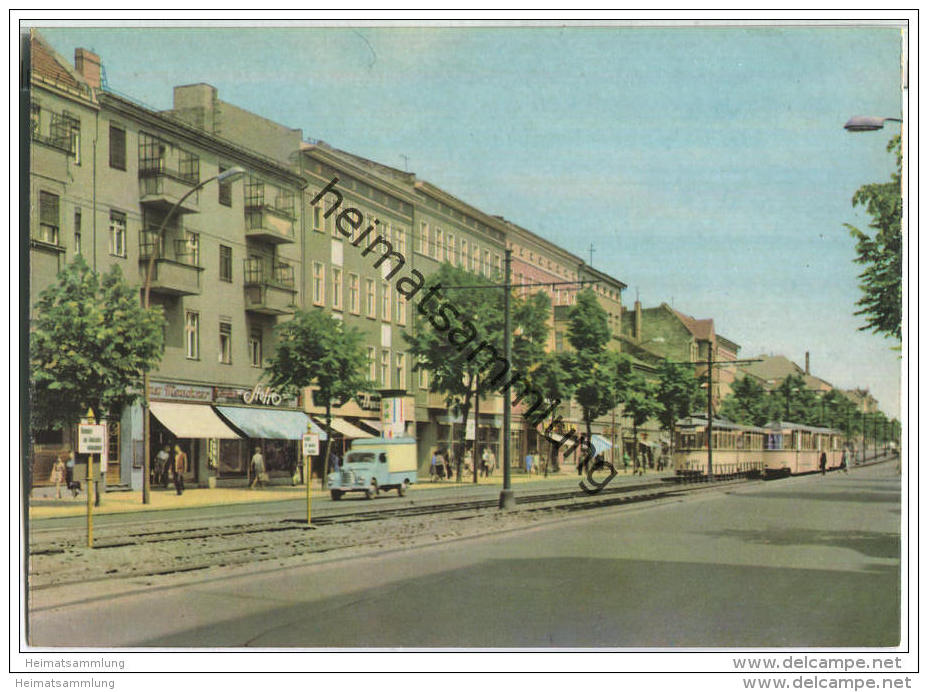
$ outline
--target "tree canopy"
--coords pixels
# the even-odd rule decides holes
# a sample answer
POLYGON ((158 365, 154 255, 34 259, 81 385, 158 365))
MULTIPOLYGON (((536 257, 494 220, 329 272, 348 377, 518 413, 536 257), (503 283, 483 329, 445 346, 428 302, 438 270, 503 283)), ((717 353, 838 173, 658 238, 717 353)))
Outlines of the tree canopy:
POLYGON ((115 264, 103 277, 88 266, 83 257, 79 256, 57 276, 58 281, 41 293, 35 306, 30 339, 30 367, 33 417, 36 427, 60 427, 76 423, 91 407, 100 419, 119 415, 122 409, 142 396, 144 374, 157 367, 164 350, 163 333, 164 317, 159 306, 146 311, 141 305, 137 288, 128 284, 115 264))
POLYGON ((852 199, 853 206, 863 206, 871 219, 869 233, 849 224, 845 224, 856 241, 857 256, 855 262, 863 266, 859 286, 863 294, 856 304, 861 308, 854 313, 865 318, 866 322, 859 330, 867 330, 900 340, 902 336, 902 254, 903 250, 902 221, 903 206, 901 184, 901 137, 895 136, 887 146, 887 151, 896 151, 896 169, 889 182, 867 184, 857 190, 852 199))

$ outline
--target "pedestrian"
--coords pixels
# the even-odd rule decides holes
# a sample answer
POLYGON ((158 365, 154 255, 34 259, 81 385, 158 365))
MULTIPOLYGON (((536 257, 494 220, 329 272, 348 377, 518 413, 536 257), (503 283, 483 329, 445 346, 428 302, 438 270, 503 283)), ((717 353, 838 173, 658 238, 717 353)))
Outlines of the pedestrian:
POLYGON ((165 444, 156 456, 155 462, 155 466, 153 470, 153 476, 154 484, 160 480, 165 489, 167 486, 167 478, 170 466, 170 446, 165 444))
POLYGON ((489 477, 490 473, 490 461, 489 450, 485 446, 481 454, 481 469, 483 477, 489 477))
POLYGON ((438 469, 440 456, 437 448, 433 453, 430 464, 430 482, 435 482, 436 478, 440 479, 438 469))
POLYGON ((266 474, 264 459, 260 447, 256 447, 251 462, 253 477, 252 481, 249 487, 253 488, 257 488, 260 484, 263 488, 266 474))
POLYGON ((451 467, 452 469, 451 454, 451 450, 443 450, 440 456, 440 463, 443 468, 444 474, 444 478, 451 480, 452 474, 451 467))
POLYGON ((174 482, 177 494, 182 496, 184 489, 184 475, 187 470, 187 456, 183 451, 179 444, 175 445, 174 468, 174 482))
POLYGON ((59 457, 57 457, 53 465, 50 476, 50 482, 55 484, 57 499, 62 499, 61 490, 61 485, 67 483, 66 458, 63 454, 59 457))
POLYGON ((75 497, 79 494, 80 488, 80 483, 75 480, 74 475, 75 464, 76 462, 74 450, 69 451, 66 463, 66 481, 67 487, 72 493, 73 497, 75 497))
POLYGON ((527 454, 525 458, 525 468, 526 474, 531 475, 533 466, 533 458, 532 454, 527 454))
POLYGON ((844 447, 842 452, 841 461, 841 469, 847 474, 848 458, 848 452, 847 447, 844 447))
POLYGON ((822 451, 820 458, 820 466, 821 472, 823 476, 826 474, 827 458, 826 452, 822 451))
POLYGON ((296 455, 290 455, 289 460, 288 467, 288 471, 290 475, 292 487, 298 485, 298 478, 297 474, 298 468, 298 463, 296 455))
POLYGON ((334 449, 331 449, 329 457, 329 465, 331 472, 336 473, 340 472, 340 465, 341 461, 339 456, 334 449))

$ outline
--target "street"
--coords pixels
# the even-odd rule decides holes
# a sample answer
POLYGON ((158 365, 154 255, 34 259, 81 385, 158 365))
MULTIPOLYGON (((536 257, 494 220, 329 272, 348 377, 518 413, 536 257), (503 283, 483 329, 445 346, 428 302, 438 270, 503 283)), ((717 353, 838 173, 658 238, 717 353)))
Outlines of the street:
POLYGON ((703 493, 662 505, 600 510, 535 528, 315 564, 260 571, 255 568, 156 589, 143 589, 77 604, 57 605, 54 589, 36 594, 31 615, 31 644, 38 646, 275 647, 770 647, 893 646, 900 642, 900 482, 892 462, 841 473, 814 475, 703 493))

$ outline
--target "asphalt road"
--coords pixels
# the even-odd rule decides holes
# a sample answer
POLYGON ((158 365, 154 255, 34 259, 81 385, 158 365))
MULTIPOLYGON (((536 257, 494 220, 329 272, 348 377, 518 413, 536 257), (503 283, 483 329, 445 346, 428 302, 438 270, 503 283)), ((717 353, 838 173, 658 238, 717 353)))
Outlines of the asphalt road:
POLYGON ((31 620, 32 643, 41 646, 274 647, 862 647, 897 645, 900 637, 900 482, 891 463, 838 474, 810 476, 705 493, 668 504, 601 511, 527 530, 366 557, 219 578, 62 607, 41 605, 54 594, 38 594, 31 620))

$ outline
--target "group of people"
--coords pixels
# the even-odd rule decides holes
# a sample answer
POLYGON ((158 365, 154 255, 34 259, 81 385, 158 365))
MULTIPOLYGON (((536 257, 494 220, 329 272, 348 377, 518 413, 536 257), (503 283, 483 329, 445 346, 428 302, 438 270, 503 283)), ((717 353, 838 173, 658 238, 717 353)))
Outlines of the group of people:
MULTIPOLYGON (((433 452, 430 464, 430 481, 441 480, 445 478, 450 479, 452 474, 452 468, 451 455, 447 449, 439 448, 433 452)), ((484 447, 481 454, 478 471, 482 477, 489 478, 497 468, 497 459, 494 451, 488 447, 484 447)), ((473 471, 473 456, 471 450, 466 450, 464 458, 464 469, 465 475, 470 475, 473 471)))
POLYGON ((63 454, 57 458, 53 465, 49 481, 55 484, 57 499, 62 499, 62 495, 61 491, 62 485, 71 492, 73 497, 77 497, 81 489, 80 483, 74 479, 75 457, 73 450, 67 454, 63 454))
POLYGON ((154 485, 160 482, 163 488, 167 488, 169 476, 173 476, 176 493, 182 496, 184 489, 184 475, 188 470, 188 457, 179 444, 174 445, 173 461, 171 457, 171 446, 165 444, 156 456, 151 470, 152 476, 152 484, 154 485))

